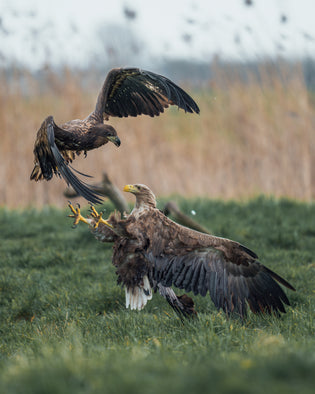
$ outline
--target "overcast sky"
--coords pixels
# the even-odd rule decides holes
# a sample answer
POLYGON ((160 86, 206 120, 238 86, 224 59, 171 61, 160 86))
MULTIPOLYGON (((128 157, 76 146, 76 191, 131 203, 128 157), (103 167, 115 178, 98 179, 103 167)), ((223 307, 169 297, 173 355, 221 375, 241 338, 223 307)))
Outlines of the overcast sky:
POLYGON ((0 9, 0 59, 2 64, 12 61, 38 68, 45 63, 59 64, 64 63, 81 66, 87 66, 92 62, 105 56, 112 57, 117 61, 128 61, 122 55, 128 55, 128 51, 136 53, 136 58, 130 60, 141 66, 155 58, 182 58, 193 60, 211 61, 215 54, 225 58, 233 58, 242 59, 267 56, 315 56, 315 25, 314 20, 315 0, 252 0, 252 6, 246 6, 245 0, 109 0, 48 0, 1 0, 0 9), (126 9, 130 16, 126 18, 126 9))

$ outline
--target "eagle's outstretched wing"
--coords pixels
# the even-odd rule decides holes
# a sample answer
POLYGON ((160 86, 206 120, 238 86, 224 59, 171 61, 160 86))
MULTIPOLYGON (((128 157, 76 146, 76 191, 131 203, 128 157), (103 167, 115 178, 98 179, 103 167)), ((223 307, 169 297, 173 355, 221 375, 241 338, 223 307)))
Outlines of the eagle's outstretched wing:
POLYGON ((108 74, 98 97, 95 112, 100 117, 107 117, 111 116, 118 117, 137 116, 143 114, 152 116, 157 116, 161 113, 170 105, 175 105, 187 112, 192 113, 200 113, 199 108, 195 101, 181 88, 166 77, 147 71, 141 70, 137 68, 118 68, 110 71, 108 74))
POLYGON ((273 313, 285 312, 284 304, 290 305, 289 300, 277 281, 288 288, 294 290, 290 284, 278 275, 257 261, 245 261, 237 264, 227 260, 223 252, 215 248, 207 247, 186 252, 155 255, 149 252, 146 256, 153 265, 153 276, 154 280, 166 287, 174 286, 203 296, 208 292, 217 309, 221 308, 228 314, 235 313, 242 317, 246 317, 246 302, 254 313, 273 313))

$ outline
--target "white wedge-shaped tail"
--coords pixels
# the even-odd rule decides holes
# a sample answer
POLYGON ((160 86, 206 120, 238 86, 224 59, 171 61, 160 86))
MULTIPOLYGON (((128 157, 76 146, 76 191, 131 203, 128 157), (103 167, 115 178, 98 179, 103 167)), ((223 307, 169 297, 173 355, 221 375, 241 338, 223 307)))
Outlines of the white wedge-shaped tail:
POLYGON ((129 288, 125 287, 126 303, 126 308, 130 307, 131 310, 142 310, 147 303, 148 301, 152 299, 152 292, 150 284, 147 276, 143 276, 143 284, 141 287, 139 286, 133 288, 129 288))

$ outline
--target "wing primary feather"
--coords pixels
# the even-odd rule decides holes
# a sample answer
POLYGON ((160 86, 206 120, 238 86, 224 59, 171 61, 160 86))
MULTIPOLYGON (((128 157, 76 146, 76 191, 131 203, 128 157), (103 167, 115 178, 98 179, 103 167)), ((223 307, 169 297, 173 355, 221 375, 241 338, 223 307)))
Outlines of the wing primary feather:
POLYGON ((167 261, 169 260, 159 259, 159 269, 155 269, 155 279, 158 283, 163 281, 165 274, 170 268, 171 270, 171 264, 167 261))
POLYGON ((288 282, 273 271, 268 268, 264 266, 263 265, 265 272, 266 272, 281 284, 286 287, 294 291, 296 291, 296 289, 288 282))
POLYGON ((204 265, 201 265, 199 277, 198 284, 198 291, 200 295, 205 296, 207 292, 209 289, 207 285, 207 273, 206 269, 204 265))
POLYGON ((188 292, 190 292, 192 289, 192 280, 194 273, 194 267, 191 265, 188 269, 186 273, 185 277, 183 281, 183 288, 188 292))
POLYGON ((144 91, 142 91, 139 89, 138 93, 139 95, 142 99, 140 103, 142 112, 146 114, 145 110, 150 112, 146 113, 152 117, 160 115, 158 114, 164 111, 163 107, 159 102, 153 91, 149 93, 144 91))
POLYGON ((174 274, 173 266, 172 265, 172 260, 169 264, 168 268, 163 277, 163 284, 166 286, 171 286, 173 282, 174 274))
POLYGON ((215 304, 217 306, 216 296, 217 292, 217 273, 213 271, 208 271, 206 274, 206 278, 207 286, 209 290, 210 296, 212 300, 215 304))
POLYGON ((173 82, 167 78, 147 71, 143 71, 143 74, 147 75, 150 79, 154 81, 156 85, 160 88, 160 92, 167 97, 168 100, 173 102, 173 103, 186 112, 193 112, 193 110, 190 105, 189 107, 187 102, 194 103, 194 108, 196 113, 199 113, 199 109, 197 105, 187 93, 173 82))
POLYGON ((187 270, 188 272, 189 266, 183 264, 182 268, 177 277, 173 282, 176 287, 180 288, 184 288, 183 285, 183 283, 187 270))
POLYGON ((283 302, 288 305, 290 305, 290 303, 286 295, 282 289, 279 285, 273 278, 273 277, 269 275, 265 272, 262 272, 259 278, 263 284, 263 286, 267 289, 269 289, 270 294, 272 297, 272 299, 276 299, 280 301, 282 303, 283 302))
POLYGON ((191 281, 191 289, 195 295, 198 293, 198 286, 200 274, 201 266, 202 268, 203 261, 201 261, 197 263, 194 269, 194 273, 192 278, 191 281))
POLYGON ((170 105, 175 105, 187 112, 192 113, 200 113, 199 108, 195 101, 181 88, 164 76, 135 68, 115 69, 110 71, 99 94, 95 110, 96 113, 100 116, 105 113, 110 116, 115 116, 119 117, 128 116, 135 116, 143 114, 153 116, 157 116, 161 113, 170 105), (158 103, 152 101, 152 96, 158 103), (139 97, 141 91, 142 101, 139 97), (134 101, 134 105, 130 104, 134 101))

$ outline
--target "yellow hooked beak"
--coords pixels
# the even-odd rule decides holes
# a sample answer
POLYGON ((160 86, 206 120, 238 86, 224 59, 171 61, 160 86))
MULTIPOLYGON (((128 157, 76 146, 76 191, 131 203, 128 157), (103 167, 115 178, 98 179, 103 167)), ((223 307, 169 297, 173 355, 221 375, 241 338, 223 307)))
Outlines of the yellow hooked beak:
POLYGON ((137 191, 137 188, 133 185, 125 185, 123 189, 124 192, 129 192, 133 193, 137 191))
POLYGON ((110 136, 108 137, 107 137, 109 141, 113 143, 115 146, 119 147, 121 143, 121 142, 118 136, 110 136))

